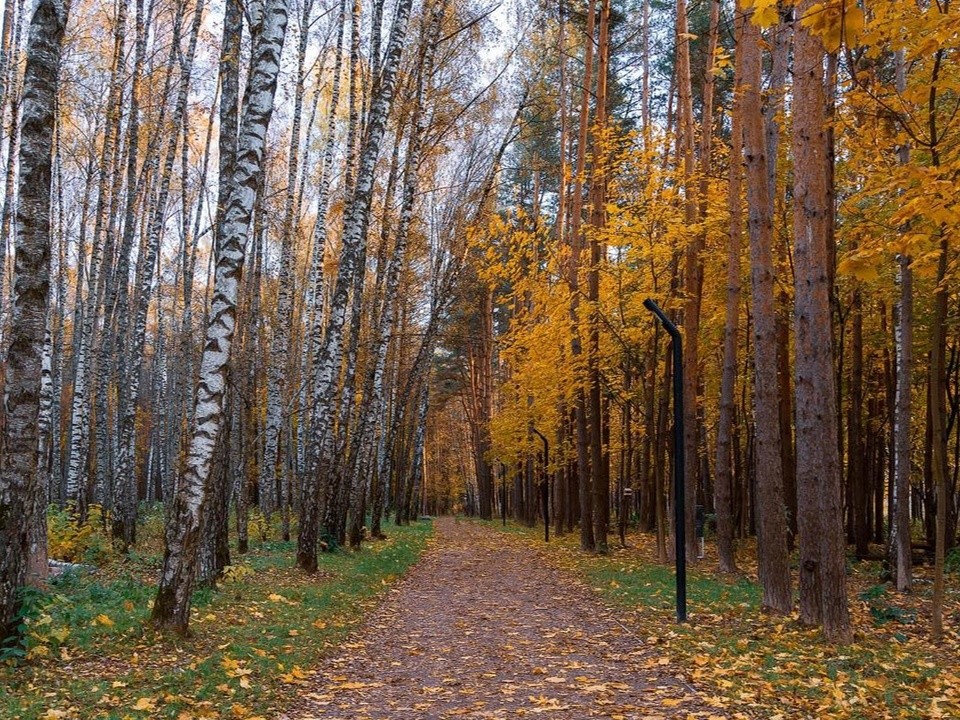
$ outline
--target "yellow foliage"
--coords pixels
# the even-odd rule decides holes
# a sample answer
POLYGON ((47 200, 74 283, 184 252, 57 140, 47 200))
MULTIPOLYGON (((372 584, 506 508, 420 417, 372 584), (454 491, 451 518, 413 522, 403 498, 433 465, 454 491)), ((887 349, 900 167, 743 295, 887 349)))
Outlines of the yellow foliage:
POLYGON ((47 511, 48 554, 52 558, 68 562, 85 561, 99 563, 112 553, 111 544, 104 529, 109 523, 109 515, 98 505, 90 505, 85 522, 81 523, 70 507, 62 510, 52 505, 47 511))
POLYGON ((221 579, 223 583, 227 584, 239 582, 256 574, 253 568, 247 565, 229 565, 224 568, 222 572, 221 579))
POLYGON ((836 52, 845 41, 849 45, 855 45, 864 28, 865 17, 863 10, 859 8, 853 0, 829 0, 823 3, 816 3, 810 7, 801 19, 801 25, 807 28, 811 34, 820 37, 827 52, 836 52))
MULTIPOLYGON (((496 216, 477 243, 486 260, 481 276, 496 291, 510 323, 498 338, 500 369, 498 395, 490 428, 492 444, 491 458, 509 466, 540 454, 543 446, 538 430, 548 437, 552 467, 557 468, 576 453, 571 437, 561 443, 557 432, 579 391, 587 386, 587 347, 593 322, 599 327, 597 363, 615 427, 626 398, 638 401, 642 384, 637 377, 654 335, 654 324, 641 303, 650 296, 671 310, 680 300, 669 293, 680 255, 694 236, 705 235, 708 245, 703 261, 714 273, 725 261, 724 249, 727 218, 724 182, 711 178, 707 181, 707 217, 691 226, 684 223, 682 170, 662 162, 676 138, 659 134, 646 149, 637 136, 617 137, 610 132, 601 139, 607 155, 608 198, 605 207, 606 221, 603 227, 585 226, 583 242, 595 239, 606 249, 599 270, 599 302, 593 303, 586 296, 589 253, 580 253, 576 321, 571 309, 572 293, 569 244, 558 242, 553 228, 546 229, 520 207, 496 216), (571 349, 577 332, 585 352, 576 357, 571 349), (625 386, 623 366, 632 366, 633 385, 625 386)), ((723 314, 704 320, 703 332, 720 336, 723 314)), ((619 433, 610 437, 610 452, 619 452, 619 433)), ((709 368, 707 381, 715 384, 717 372, 709 368)), ((722 55, 716 59, 721 71, 728 62, 722 55)))
POLYGON ((741 4, 744 10, 753 9, 753 13, 751 16, 751 22, 756 25, 765 28, 775 26, 779 21, 778 4, 777 0, 746 0, 742 0, 741 4))
POLYGON ((249 514, 249 527, 257 536, 261 542, 265 542, 269 539, 270 529, 270 525, 269 521, 258 508, 252 508, 249 514))

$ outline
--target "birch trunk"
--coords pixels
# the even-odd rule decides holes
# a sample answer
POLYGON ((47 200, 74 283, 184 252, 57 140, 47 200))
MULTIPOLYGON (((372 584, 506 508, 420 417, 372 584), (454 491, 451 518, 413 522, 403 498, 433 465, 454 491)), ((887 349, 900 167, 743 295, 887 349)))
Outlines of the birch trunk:
POLYGON ((57 203, 55 215, 57 222, 57 272, 56 311, 55 320, 49 321, 53 330, 51 354, 52 374, 51 432, 50 443, 51 447, 49 477, 48 502, 55 502, 62 506, 63 496, 62 490, 61 405, 65 366, 64 340, 67 290, 67 241, 64 229, 64 212, 62 170, 60 151, 59 133, 56 133, 54 143, 54 171, 57 203))
POLYGON ((412 0, 399 0, 384 63, 382 83, 372 102, 369 122, 363 140, 355 189, 345 208, 341 255, 322 350, 315 359, 316 385, 314 392, 315 408, 310 441, 310 469, 303 487, 303 509, 298 540, 298 565, 309 572, 315 571, 317 566, 317 539, 319 519, 319 495, 324 486, 319 476, 329 469, 330 458, 323 455, 323 450, 332 440, 333 401, 336 389, 335 373, 341 367, 343 329, 349 294, 356 272, 363 272, 356 265, 366 239, 365 234, 372 197, 375 165, 385 131, 386 121, 393 101, 396 78, 405 41, 412 0))
MULTIPOLYGON (((133 70, 127 136, 127 190, 123 229, 114 285, 116 296, 107 300, 107 311, 113 319, 113 331, 116 337, 114 348, 115 357, 111 373, 117 382, 118 388, 122 388, 122 358, 126 357, 127 333, 125 329, 129 316, 129 268, 136 226, 136 208, 138 200, 137 162, 140 133, 140 91, 146 55, 147 34, 144 13, 144 0, 137 0, 135 57, 133 70)), ((135 461, 132 443, 121 438, 117 455, 115 492, 114 503, 115 507, 113 533, 126 546, 134 544, 136 536, 136 484, 134 478, 135 461)), ((122 437, 127 408, 121 402, 117 405, 122 437)), ((126 395, 121 389, 119 399, 126 395)))
POLYGON ((32 525, 38 521, 37 494, 42 492, 38 469, 38 421, 50 281, 50 219, 53 135, 62 39, 67 17, 67 6, 56 0, 40 0, 30 23, 22 98, 22 129, 19 159, 19 188, 14 256, 13 317, 7 353, 0 481, 0 637, 5 640, 15 633, 19 588, 24 584, 29 557, 32 525))
POLYGON ((204 10, 204 0, 198 0, 190 30, 187 53, 181 61, 181 73, 180 84, 171 121, 173 129, 169 137, 159 184, 157 200, 147 229, 146 251, 138 261, 137 283, 138 291, 136 311, 133 321, 129 356, 125 360, 125 366, 129 374, 122 388, 125 413, 122 419, 122 436, 121 440, 129 467, 133 467, 136 432, 136 410, 139 399, 140 378, 146 340, 146 325, 162 237, 178 139, 187 108, 192 69, 204 10))
POLYGON ((153 610, 154 624, 183 634, 187 631, 202 513, 207 494, 213 456, 222 429, 228 365, 235 326, 238 292, 244 260, 244 253, 266 146, 266 136, 272 112, 287 21, 287 0, 267 0, 254 38, 245 106, 239 130, 237 160, 232 177, 223 214, 217 228, 215 281, 195 399, 195 406, 183 474, 174 499, 158 593, 153 610))
MULTIPOLYGON (((85 513, 89 451, 89 432, 91 404, 91 380, 97 382, 93 372, 94 344, 104 275, 108 272, 106 266, 111 260, 104 247, 103 238, 110 197, 112 170, 117 162, 120 125, 120 103, 122 92, 122 63, 126 17, 126 3, 122 2, 118 5, 114 28, 114 45, 110 84, 105 111, 106 119, 99 171, 97 198, 95 206, 90 265, 87 281, 87 293, 84 303, 83 325, 79 330, 79 342, 75 341, 76 355, 76 369, 70 422, 72 427, 68 466, 67 497, 77 502, 77 510, 82 517, 85 513)), ((99 458, 97 478, 98 500, 103 500, 105 478, 103 464, 107 458, 99 458)), ((105 418, 97 418, 99 428, 105 418)))
MULTIPOLYGON (((893 460, 894 472, 890 487, 891 493, 889 531, 890 560, 898 591, 909 592, 912 587, 912 563, 909 501, 911 468, 911 445, 913 366, 913 280, 912 257, 903 253, 897 258, 899 289, 894 332, 896 353, 895 392, 893 420, 893 460)), ((895 53, 897 90, 902 93, 906 90, 906 65, 903 50, 895 53)), ((910 162, 910 148, 905 142, 899 148, 899 162, 904 165, 910 162)))
POLYGON ((410 473, 405 492, 403 515, 405 522, 416 520, 417 516, 418 499, 420 495, 423 475, 423 462, 426 422, 429 406, 429 373, 422 379, 422 387, 418 395, 416 418, 410 473))
POLYGON ((296 82, 288 159, 288 171, 284 213, 281 232, 281 247, 277 311, 268 367, 267 412, 264 453, 260 469, 260 490, 268 501, 260 503, 267 516, 279 506, 283 515, 283 540, 289 540, 289 500, 286 496, 287 480, 279 441, 283 419, 283 409, 288 403, 288 392, 286 378, 291 366, 289 359, 290 329, 292 322, 293 284, 293 246, 295 201, 301 139, 301 122, 305 83, 305 66, 307 45, 313 2, 309 0, 303 6, 298 49, 296 82))
POLYGON ((12 224, 14 219, 16 196, 15 188, 17 163, 13 161, 20 141, 21 121, 21 93, 19 71, 19 64, 24 7, 23 3, 10 0, 6 5, 4 16, 3 56, 4 60, 4 72, 0 79, 4 84, 4 101, 0 106, 0 126, 5 121, 8 104, 10 117, 7 133, 7 165, 5 175, 2 212, 0 216, 0 354, 6 349, 7 278, 8 274, 7 259, 10 252, 9 242, 12 235, 12 224))
MULTIPOLYGON (((354 456, 358 456, 364 440, 373 441, 368 435, 375 427, 383 405, 383 381, 387 352, 392 336, 401 271, 405 265, 410 226, 412 221, 423 143, 427 122, 427 114, 424 107, 425 92, 431 83, 435 51, 447 6, 447 0, 435 0, 431 13, 430 25, 421 48, 414 109, 411 122, 412 133, 408 143, 404 172, 401 211, 393 250, 385 272, 384 295, 371 353, 373 359, 370 375, 367 382, 369 399, 362 425, 356 431, 358 439, 354 456)), ((365 478, 355 479, 351 502, 353 521, 351 529, 351 545, 359 545, 363 515, 365 478)))

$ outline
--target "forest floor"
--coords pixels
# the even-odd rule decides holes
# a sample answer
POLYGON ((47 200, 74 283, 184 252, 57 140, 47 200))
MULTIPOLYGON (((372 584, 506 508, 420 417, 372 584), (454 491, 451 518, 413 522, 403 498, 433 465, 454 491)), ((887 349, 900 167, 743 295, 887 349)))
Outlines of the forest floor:
POLYGON ((199 589, 194 596, 190 638, 158 634, 150 628, 149 617, 162 553, 162 514, 153 513, 139 529, 138 550, 122 557, 107 551, 95 573, 69 574, 52 582, 48 592, 30 596, 31 621, 26 658, 0 663, 0 719, 35 720, 114 718, 121 720, 144 718, 274 720, 301 692, 323 658, 344 642, 379 602, 382 594, 420 558, 432 536, 432 522, 422 522, 403 527, 387 526, 388 540, 365 543, 362 550, 322 554, 318 573, 310 576, 294 568, 295 543, 270 540, 251 524, 251 549, 246 555, 235 555, 218 589, 199 589))
MULTIPOLYGON (((190 638, 184 639, 154 633, 148 621, 160 558, 163 513, 151 513, 141 527, 138 551, 120 557, 101 547, 96 573, 59 577, 46 592, 30 596, 30 629, 24 658, 0 660, 0 719, 42 720, 100 718, 148 718, 260 720, 371 720, 545 717, 582 720, 593 717, 626 720, 855 720, 960 718, 960 677, 958 673, 960 598, 956 571, 947 578, 946 639, 937 647, 929 639, 930 570, 917 567, 915 592, 904 597, 880 582, 880 564, 850 561, 848 577, 855 643, 833 647, 792 618, 762 614, 751 547, 741 547, 741 575, 715 575, 712 555, 689 569, 689 624, 675 624, 673 568, 657 562, 654 538, 640 533, 628 533, 627 544, 602 555, 580 552, 576 533, 542 541, 542 529, 454 518, 387 528, 389 539, 365 544, 363 550, 323 554, 319 574, 306 575, 293 568, 294 543, 267 540, 277 529, 258 528, 248 555, 238 556, 218 589, 196 592, 190 638)), ((57 524, 52 537, 65 536, 57 524)))
POLYGON ((302 703, 285 718, 336 720, 384 720, 426 718, 506 718, 543 716, 575 720, 597 717, 617 719, 729 718, 687 682, 685 666, 665 660, 659 649, 624 626, 612 610, 570 572, 546 561, 515 535, 503 534, 472 521, 443 518, 436 522, 437 542, 419 565, 391 590, 387 600, 358 633, 321 667, 314 679, 305 685, 302 703))
POLYGON ((684 669, 682 677, 696 687, 721 717, 747 717, 768 720, 862 720, 960 718, 960 578, 955 567, 948 575, 944 640, 936 646, 930 640, 931 565, 914 567, 914 592, 902 595, 882 581, 883 569, 879 562, 848 560, 848 594, 855 641, 849 646, 832 646, 824 642, 819 631, 800 626, 797 614, 785 618, 762 613, 753 541, 740 543, 738 561, 741 573, 734 576, 716 574, 717 559, 708 541, 706 558, 688 568, 688 624, 676 625, 674 567, 657 562, 655 536, 629 531, 623 548, 612 535, 609 553, 602 555, 581 552, 577 532, 543 542, 543 528, 474 521, 525 544, 539 561, 582 580, 604 602, 617 609, 617 620, 655 651, 664 667, 684 669))

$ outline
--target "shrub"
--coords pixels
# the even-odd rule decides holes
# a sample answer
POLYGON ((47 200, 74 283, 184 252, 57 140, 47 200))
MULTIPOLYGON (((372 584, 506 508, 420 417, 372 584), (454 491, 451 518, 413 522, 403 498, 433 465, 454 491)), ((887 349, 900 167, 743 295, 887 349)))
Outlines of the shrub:
POLYGON ((99 565, 108 560, 112 554, 111 542, 104 528, 109 522, 109 517, 99 505, 90 505, 85 522, 81 523, 70 505, 64 508, 52 504, 47 510, 48 553, 51 558, 68 562, 82 562, 99 565))

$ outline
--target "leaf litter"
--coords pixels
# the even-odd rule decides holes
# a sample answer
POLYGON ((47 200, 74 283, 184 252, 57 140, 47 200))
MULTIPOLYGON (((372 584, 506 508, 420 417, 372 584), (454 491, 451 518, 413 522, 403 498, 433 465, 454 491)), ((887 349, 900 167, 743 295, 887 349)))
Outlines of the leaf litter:
POLYGON ((403 718, 610 718, 614 720, 720 719, 734 717, 716 709, 689 683, 681 666, 663 661, 659 648, 630 632, 590 589, 571 574, 547 562, 518 539, 474 523, 447 518, 436 522, 437 540, 421 563, 400 583, 354 637, 326 661, 304 689, 301 704, 282 717, 292 720, 393 720, 403 718))

